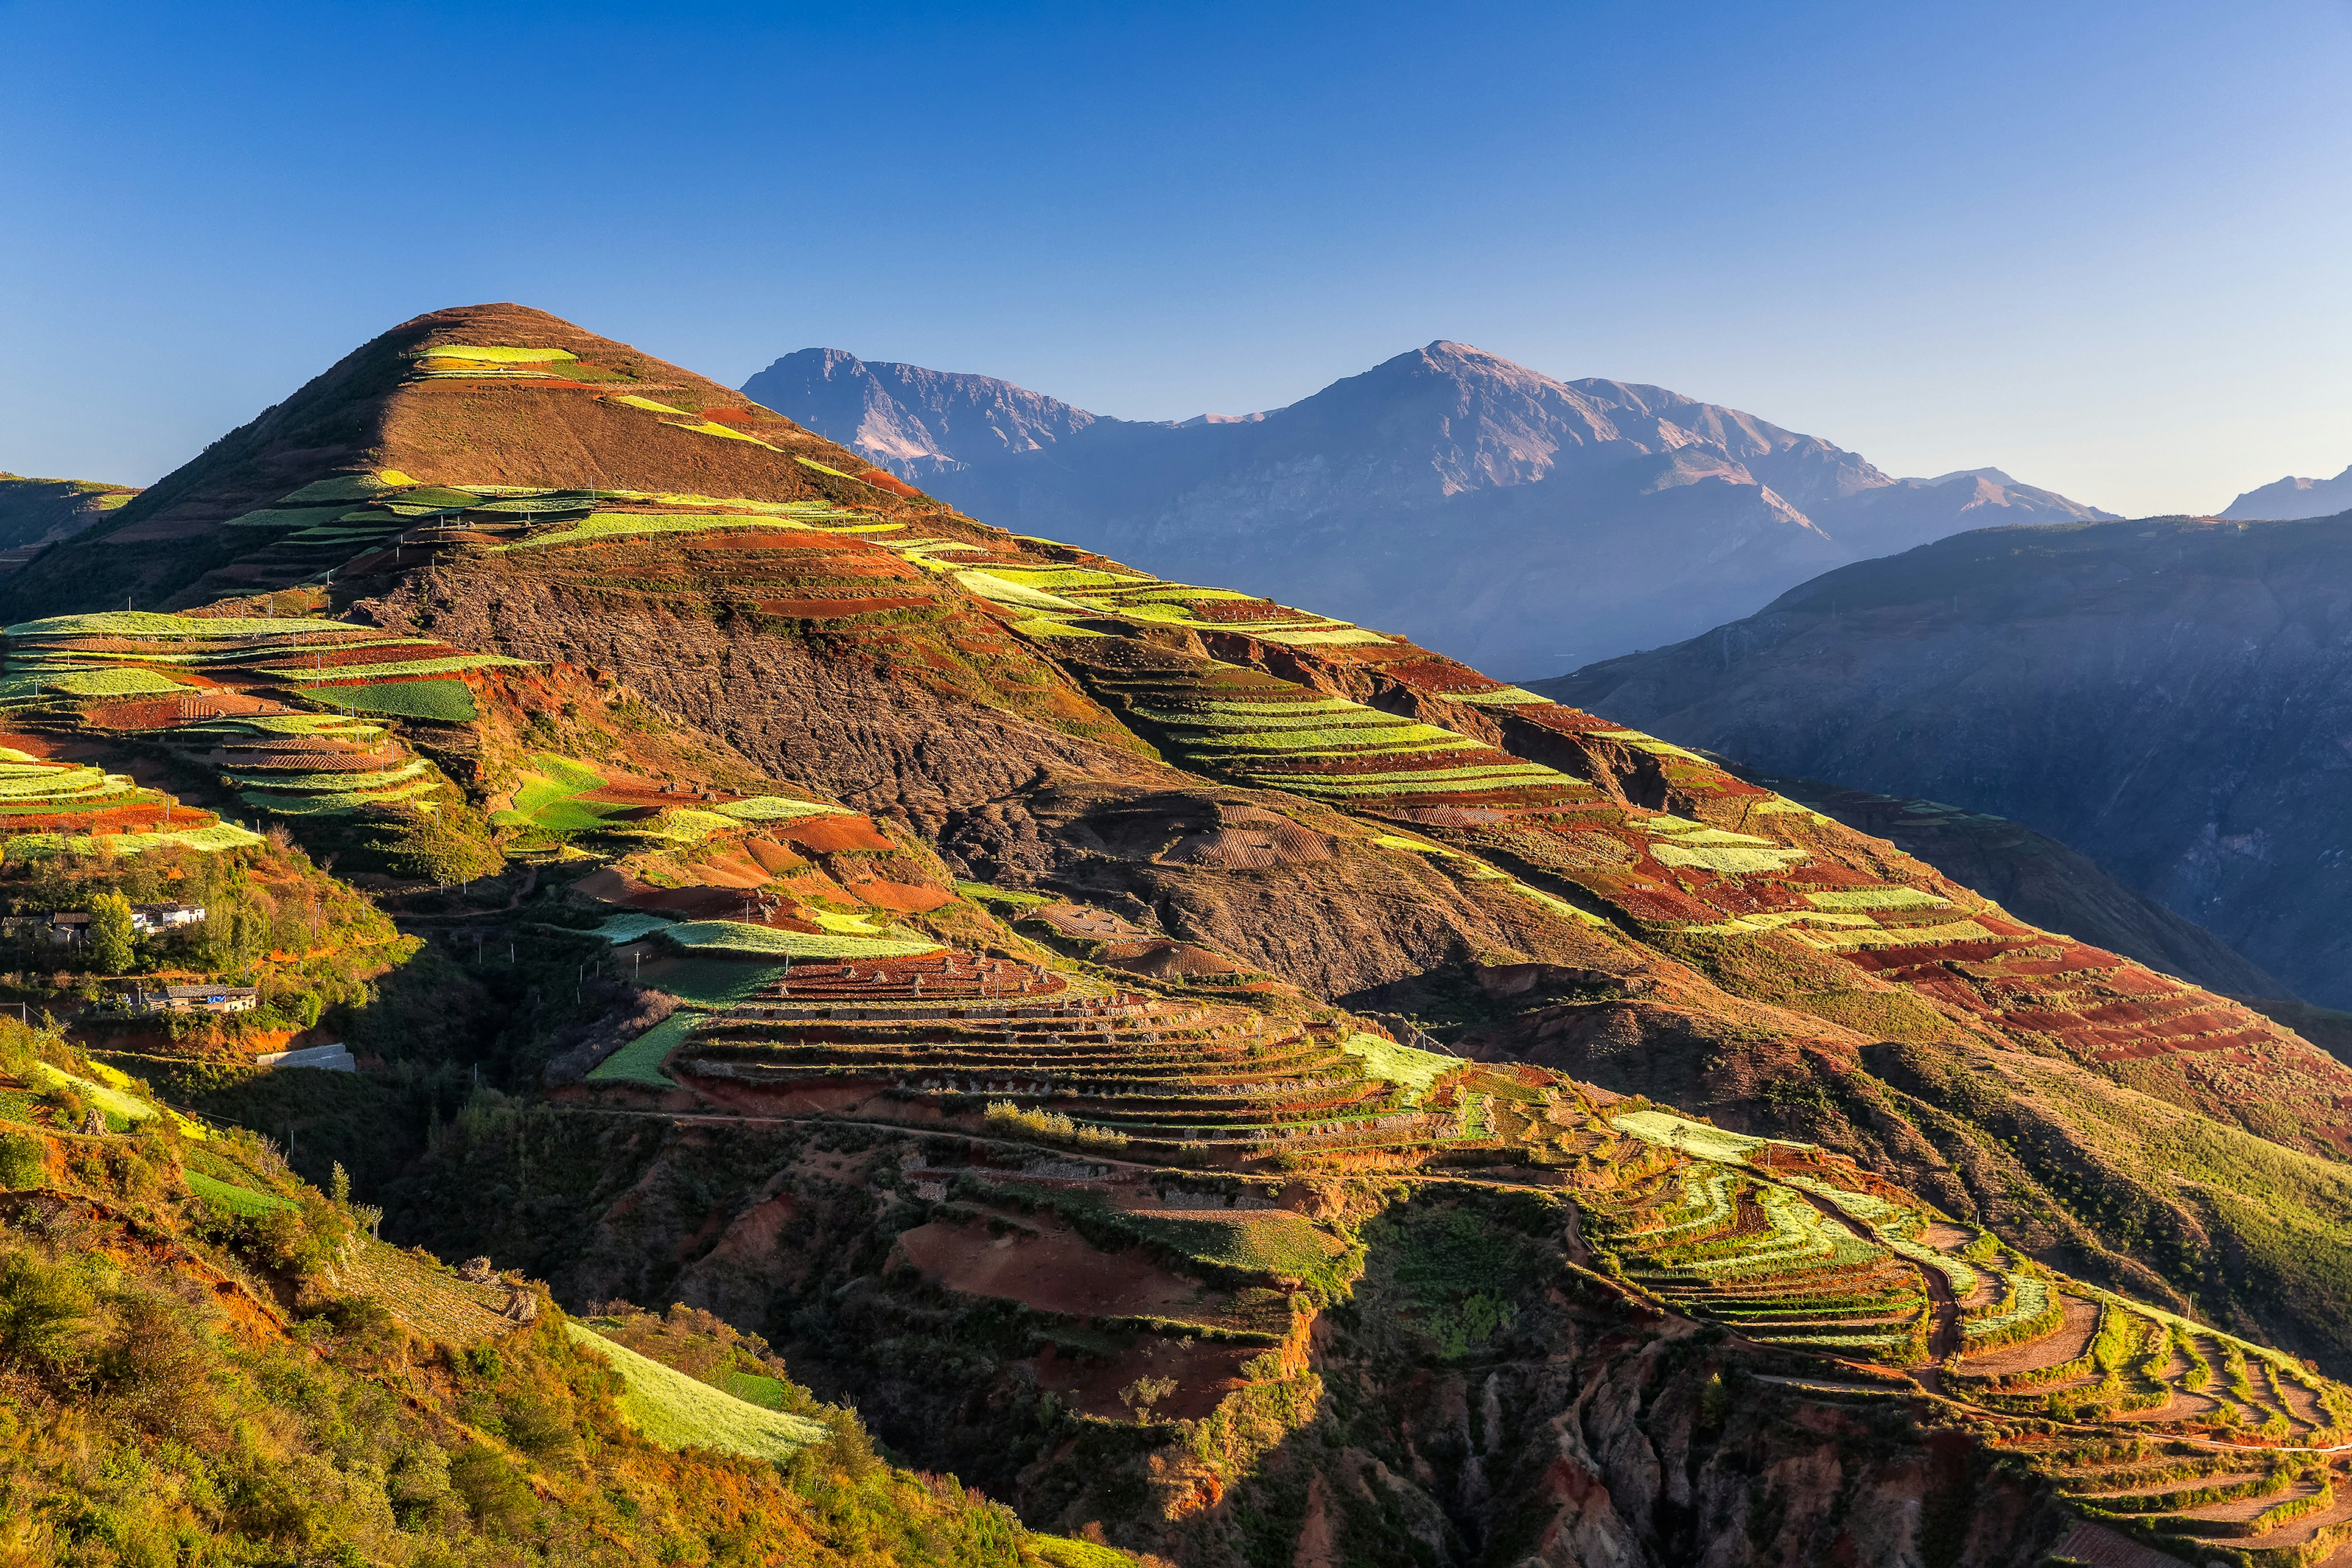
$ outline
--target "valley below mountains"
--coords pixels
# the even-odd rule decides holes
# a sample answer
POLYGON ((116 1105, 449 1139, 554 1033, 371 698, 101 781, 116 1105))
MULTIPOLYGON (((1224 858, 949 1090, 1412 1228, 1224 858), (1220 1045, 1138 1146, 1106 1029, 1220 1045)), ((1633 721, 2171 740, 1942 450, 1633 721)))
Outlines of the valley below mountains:
POLYGON ((1384 628, 1408 627, 1427 646, 1513 678, 1678 639, 1738 616, 1823 570, 1996 521, 2084 521, 2109 515, 1989 469, 1901 480, 1828 442, 1657 387, 1607 380, 1559 381, 1466 345, 1438 341, 1273 412, 1153 424, 1102 417, 1001 381, 809 349, 782 358, 744 384, 744 394, 979 518, 1102 552, 1173 578, 1266 593, 1384 628))
MULTIPOLYGON (((685 369, 532 309, 483 304, 396 325, 157 483, 0 577, 1 993, 25 1011, 0 1023, 0 1494, 28 1559, 90 1563, 949 1563, 1044 1568, 2118 1563, 2344 1568, 2352 1537, 2352 1066, 2216 990, 2261 972, 2075 860, 1983 824, 1931 843, 1843 767, 1739 771, 1647 728, 1503 680, 1332 602, 1119 554, 1027 510, 949 504, 941 453, 868 454, 685 369)), ((1706 552, 1731 495, 1762 539, 1832 551, 1826 514, 1899 533, 1924 514, 1850 453, 1645 388, 1559 384, 1443 343, 1217 437, 1251 486, 1292 458, 1394 520, 1546 535, 1565 573, 1642 583, 1630 538, 1582 552, 1524 500, 1568 478, 1706 552), (1413 440, 1455 431, 1443 463, 1368 462, 1361 408, 1387 398, 1413 440)), ((932 403, 1110 487, 1169 473, 1169 436, 936 377, 932 403)), ((1832 616, 1924 616, 1873 563, 1832 616)))

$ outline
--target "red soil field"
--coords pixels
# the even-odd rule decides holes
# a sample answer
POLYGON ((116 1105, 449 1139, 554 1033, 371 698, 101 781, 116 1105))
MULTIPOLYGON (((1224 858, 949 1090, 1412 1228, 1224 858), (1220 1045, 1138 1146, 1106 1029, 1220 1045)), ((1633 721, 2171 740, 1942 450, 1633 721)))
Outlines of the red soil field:
POLYGON ((182 805, 172 805, 167 824, 164 806, 158 803, 118 806, 98 811, 0 815, 0 828, 8 833, 68 832, 98 834, 125 831, 152 831, 168 826, 172 830, 191 830, 214 825, 220 819, 212 813, 182 805))
POLYGON ((803 818, 778 825, 771 830, 782 838, 820 852, 835 852, 851 850, 890 851, 897 847, 878 831, 867 817, 835 815, 803 818))
POLYGON ((862 482, 909 500, 923 500, 922 493, 914 487, 887 473, 877 470, 871 470, 857 476, 862 482))
POLYGON ((1022 1224, 1037 1227, 1035 1235, 1015 1230, 993 1237, 983 1223, 931 1222, 899 1234, 897 1244, 928 1281, 969 1294, 1011 1299, 1035 1310, 1088 1316, 1153 1314, 1155 1310, 1197 1301, 1202 1291, 1196 1283, 1150 1263, 1139 1248, 1116 1254, 1102 1253, 1058 1222, 1041 1216, 1024 1216, 1022 1224))
POLYGON ((251 668, 260 674, 320 668, 332 669, 342 666, 388 663, 457 657, 464 651, 444 644, 421 646, 307 649, 297 651, 273 650, 265 662, 257 661, 251 668))
POLYGON ((1814 862, 1791 868, 1785 874, 1785 880, 1793 887, 1801 889, 1830 889, 1883 886, 1884 879, 1858 870, 1825 862, 1814 862))
POLYGON ((835 618, 912 608, 931 603, 931 595, 912 596, 849 598, 772 598, 757 601, 758 609, 763 614, 802 619, 835 618))
POLYGON ((1978 940, 1930 945, 1864 949, 1847 954, 1848 961, 1862 968, 1875 973, 1951 962, 1983 961, 2008 950, 2011 942, 1978 940))
POLYGON ((783 845, 763 837, 754 837, 745 840, 744 851, 761 869, 771 876, 806 868, 810 862, 783 845))
POLYGON ((906 885, 877 878, 845 884, 848 891, 871 906, 912 913, 936 909, 953 901, 954 895, 945 889, 906 885))
POLYGON ((1384 671, 1414 689, 1432 692, 1483 692, 1501 689, 1503 684, 1448 659, 1423 655, 1396 661, 1384 671))
POLYGON ((1601 895, 1636 919, 1656 921, 1671 921, 1712 923, 1719 912, 1677 891, 1612 887, 1601 895))

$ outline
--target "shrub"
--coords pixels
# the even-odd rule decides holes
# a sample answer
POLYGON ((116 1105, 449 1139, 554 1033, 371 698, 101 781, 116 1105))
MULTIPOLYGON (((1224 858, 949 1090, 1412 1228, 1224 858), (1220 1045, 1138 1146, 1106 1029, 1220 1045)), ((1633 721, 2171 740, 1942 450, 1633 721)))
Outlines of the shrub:
POLYGON ((0 1356, 34 1369, 58 1371, 70 1363, 91 1331, 95 1303, 79 1279, 64 1266, 49 1264, 27 1253, 16 1252, 0 1263, 0 1356))
POLYGON ((1078 1123, 1066 1114, 1042 1110, 1024 1110, 1009 1100, 990 1101, 982 1115, 989 1131, 1009 1136, 1032 1136, 1073 1142, 1084 1147, 1109 1149, 1125 1147, 1129 1141, 1127 1135, 1091 1124, 1078 1123))
POLYGON ((38 1136, 26 1133, 9 1132, 0 1135, 0 1186, 17 1189, 39 1186, 46 1184, 45 1143, 38 1136))
POLYGON ((396 872, 446 885, 495 875, 504 867, 503 857, 488 842, 488 826, 477 811, 452 803, 429 815, 416 814, 383 846, 387 861, 396 872))
POLYGON ((479 1528, 501 1535, 517 1533, 526 1523, 535 1500, 526 1479, 489 1445, 475 1439, 460 1448, 448 1461, 448 1479, 451 1489, 462 1498, 479 1528))

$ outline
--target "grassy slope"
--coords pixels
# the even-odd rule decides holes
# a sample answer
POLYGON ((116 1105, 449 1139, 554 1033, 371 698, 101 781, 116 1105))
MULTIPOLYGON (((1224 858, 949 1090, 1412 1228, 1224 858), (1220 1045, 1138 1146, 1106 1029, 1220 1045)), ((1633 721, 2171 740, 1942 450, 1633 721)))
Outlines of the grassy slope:
MULTIPOLYGON (((537 1322, 456 1349, 405 1322, 421 1263, 386 1273, 365 1259, 406 1257, 355 1235, 356 1216, 295 1179, 260 1139, 220 1131, 197 1146, 151 1110, 134 1135, 87 1139, 61 1131, 75 1107, 17 1097, 0 1108, 0 1488, 12 1561, 140 1565, 180 1562, 458 1564, 825 1562, 1025 1565, 1066 1560, 1054 1538, 1030 1536, 1003 1507, 885 1466, 848 1415, 823 1424, 758 1408, 598 1341, 592 1355, 543 1296, 537 1322)), ((89 1082, 94 1069, 52 1037, 0 1021, 0 1069, 24 1079, 39 1062, 89 1082)))
POLYGON ((618 1404, 633 1427, 649 1439, 675 1448, 703 1447, 759 1458, 782 1460, 830 1435, 822 1423, 761 1407, 688 1376, 573 1322, 564 1326, 575 1345, 584 1346, 609 1361, 625 1386, 618 1404))

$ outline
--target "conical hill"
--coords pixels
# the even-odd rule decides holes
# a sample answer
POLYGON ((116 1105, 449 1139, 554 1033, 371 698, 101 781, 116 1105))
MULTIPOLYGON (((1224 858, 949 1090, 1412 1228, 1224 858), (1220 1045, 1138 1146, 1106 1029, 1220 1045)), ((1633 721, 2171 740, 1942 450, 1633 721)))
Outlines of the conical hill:
MULTIPOLYGON (((537 310, 504 303, 452 308, 416 317, 372 340, 120 509, 106 528, 55 547, 9 584, 0 606, 6 618, 108 606, 173 607, 299 582, 327 570, 317 563, 255 562, 273 537, 267 521, 239 529, 229 525, 279 508, 281 522, 314 527, 335 521, 332 507, 404 480, 428 486, 531 487, 741 498, 777 502, 826 499, 871 465, 715 382, 537 310)), ((852 487, 860 499, 884 499, 906 487, 887 479, 887 490, 852 487)))

